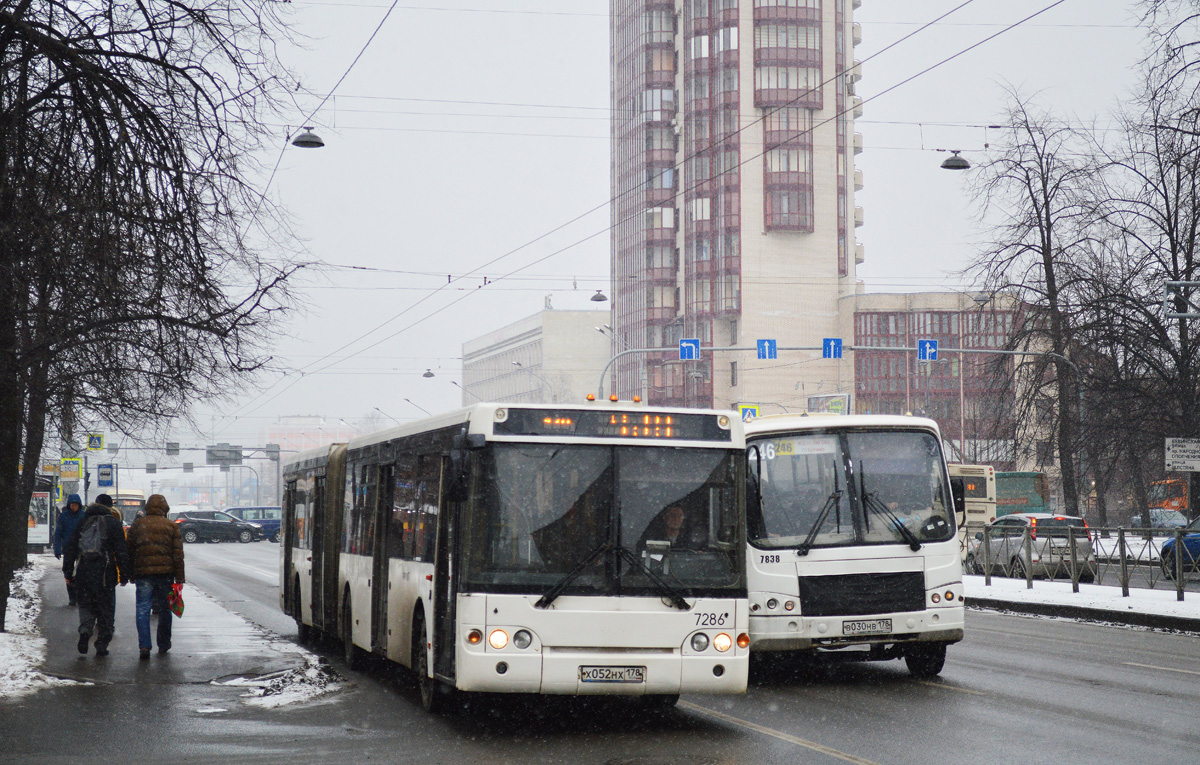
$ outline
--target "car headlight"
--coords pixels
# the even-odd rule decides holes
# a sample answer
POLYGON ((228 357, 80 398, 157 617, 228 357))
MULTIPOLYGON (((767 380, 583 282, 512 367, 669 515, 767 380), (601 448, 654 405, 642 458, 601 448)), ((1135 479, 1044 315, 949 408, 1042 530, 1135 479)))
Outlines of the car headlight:
POLYGON ((250 522, 252 523, 249 523, 250 526, 256 529, 260 529, 262 528, 261 524, 250 522))

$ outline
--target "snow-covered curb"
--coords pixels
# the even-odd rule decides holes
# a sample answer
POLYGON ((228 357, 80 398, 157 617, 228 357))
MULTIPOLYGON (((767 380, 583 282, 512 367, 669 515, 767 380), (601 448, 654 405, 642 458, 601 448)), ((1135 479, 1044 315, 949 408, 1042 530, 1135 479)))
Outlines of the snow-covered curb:
POLYGON ((45 661, 47 642, 37 631, 37 618, 41 608, 37 585, 49 565, 45 556, 34 556, 25 567, 16 571, 11 585, 6 614, 6 632, 0 634, 0 700, 9 699, 48 687, 87 684, 72 680, 45 675, 35 669, 45 661))

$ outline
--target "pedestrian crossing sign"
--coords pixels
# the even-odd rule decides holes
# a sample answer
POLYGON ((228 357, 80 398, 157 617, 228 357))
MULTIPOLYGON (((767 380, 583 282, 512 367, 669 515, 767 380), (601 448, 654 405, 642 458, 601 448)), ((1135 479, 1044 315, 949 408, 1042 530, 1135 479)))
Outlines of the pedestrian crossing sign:
POLYGON ((739 408, 742 421, 747 422, 755 418, 759 415, 759 407, 756 405, 740 405, 739 408))
POLYGON ((96 451, 104 449, 104 434, 88 434, 87 450, 96 451))

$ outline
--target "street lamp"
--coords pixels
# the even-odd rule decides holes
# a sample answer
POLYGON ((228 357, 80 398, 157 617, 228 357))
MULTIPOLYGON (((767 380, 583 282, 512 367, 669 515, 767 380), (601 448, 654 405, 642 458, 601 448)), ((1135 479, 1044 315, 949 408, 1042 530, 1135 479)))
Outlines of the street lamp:
POLYGON ((968 160, 960 156, 960 150, 950 150, 953 155, 942 162, 941 167, 943 169, 960 171, 969 169, 971 166, 968 160))
POLYGON ((394 421, 398 426, 403 424, 398 420, 385 412, 378 407, 373 407, 374 410, 394 421))
POLYGON ((512 365, 524 371, 528 374, 545 384, 549 390, 551 401, 555 400, 554 386, 547 380, 523 365, 520 361, 511 361, 512 365))
POLYGON ((426 415, 431 416, 431 412, 413 402, 408 398, 404 398, 403 400, 426 414, 426 415))
POLYGON ((484 400, 482 398, 470 391, 466 389, 457 382, 453 380, 449 380, 451 384, 457 387, 465 393, 473 397, 478 401, 482 402, 484 400))
POLYGON ((590 301, 595 302, 605 302, 609 299, 603 293, 601 289, 597 289, 595 294, 590 297, 590 301))
POLYGON ((432 369, 427 368, 427 369, 422 375, 423 378, 431 378, 435 376, 435 374, 430 370, 432 369))
POLYGON ((312 130, 312 126, 305 126, 302 132, 297 135, 292 141, 292 145, 302 148, 320 148, 325 146, 324 141, 316 134, 312 130))

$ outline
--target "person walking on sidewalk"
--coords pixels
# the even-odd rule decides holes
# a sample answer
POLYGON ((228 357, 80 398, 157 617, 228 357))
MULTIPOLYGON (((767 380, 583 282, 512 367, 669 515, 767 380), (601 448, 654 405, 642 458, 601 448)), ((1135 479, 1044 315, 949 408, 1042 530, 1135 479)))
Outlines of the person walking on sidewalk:
POLYGON ((163 494, 153 494, 146 500, 145 515, 135 520, 128 533, 128 544, 132 560, 132 571, 136 586, 136 618, 140 659, 149 659, 151 647, 150 619, 152 607, 157 607, 158 620, 156 637, 159 653, 164 654, 170 650, 173 614, 166 601, 173 583, 184 584, 185 578, 183 541, 178 526, 167 518, 169 506, 163 494))
MULTIPOLYGON (((53 548, 56 559, 61 559, 63 550, 70 539, 76 527, 86 514, 79 494, 70 494, 67 504, 61 511, 57 520, 53 543, 53 548)), ((77 597, 76 588, 68 576, 67 585, 69 605, 73 606, 77 605, 77 597)))
POLYGON ((89 642, 94 632, 96 656, 106 656, 114 632, 115 612, 115 589, 118 583, 122 586, 127 584, 125 573, 131 570, 123 526, 111 513, 112 499, 106 494, 100 494, 93 505, 88 506, 84 520, 77 525, 65 549, 63 563, 64 576, 76 586, 79 609, 79 634, 78 649, 81 654, 87 654, 89 642))

